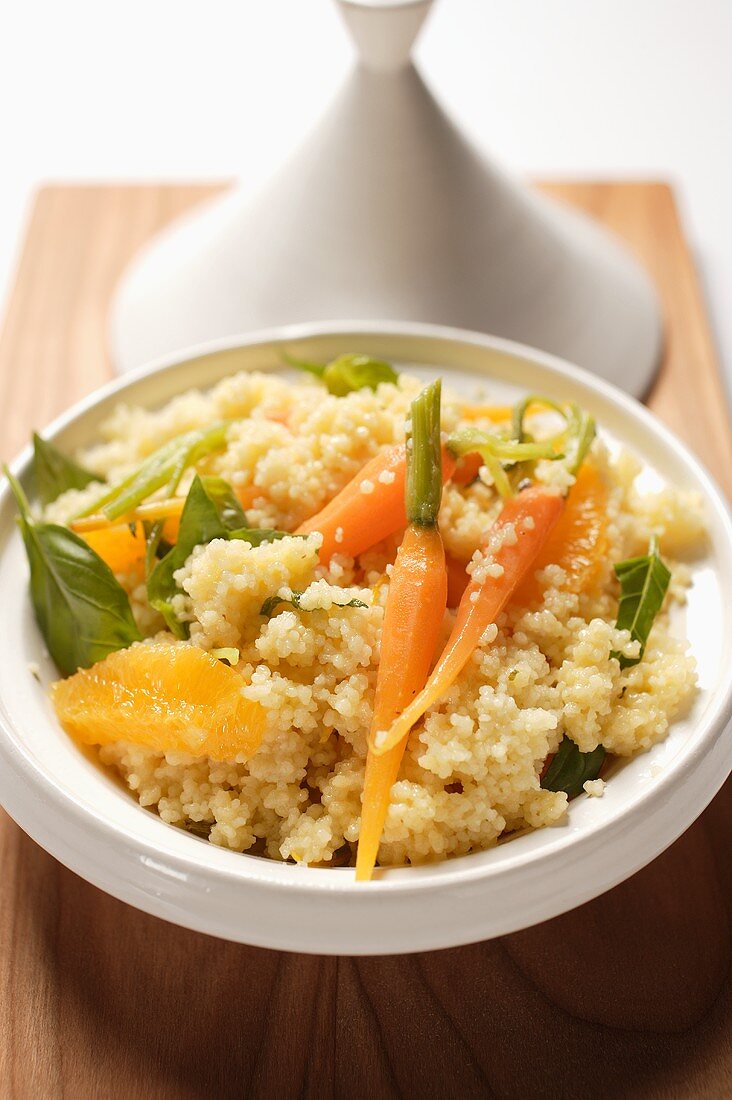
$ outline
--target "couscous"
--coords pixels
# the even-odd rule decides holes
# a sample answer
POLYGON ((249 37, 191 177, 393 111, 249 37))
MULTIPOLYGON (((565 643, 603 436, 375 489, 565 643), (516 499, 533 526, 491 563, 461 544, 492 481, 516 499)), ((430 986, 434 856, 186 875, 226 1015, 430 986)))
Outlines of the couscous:
POLYGON ((320 866, 355 866, 361 833, 360 877, 369 878, 371 867, 424 862, 484 849, 511 832, 560 822, 574 795, 602 796, 609 757, 628 757, 659 742, 696 693, 695 665, 686 643, 670 629, 671 608, 683 602, 691 577, 689 563, 706 538, 699 499, 670 487, 646 494, 635 487, 641 465, 629 451, 611 452, 583 410, 532 395, 513 408, 473 402, 366 357, 345 356, 331 365, 304 364, 314 377, 241 372, 205 392, 187 392, 155 411, 121 405, 102 428, 100 442, 71 459, 36 438, 37 501, 31 506, 16 484, 36 617, 62 677, 52 691, 58 718, 71 735, 94 749, 142 805, 169 823, 234 851, 320 866))

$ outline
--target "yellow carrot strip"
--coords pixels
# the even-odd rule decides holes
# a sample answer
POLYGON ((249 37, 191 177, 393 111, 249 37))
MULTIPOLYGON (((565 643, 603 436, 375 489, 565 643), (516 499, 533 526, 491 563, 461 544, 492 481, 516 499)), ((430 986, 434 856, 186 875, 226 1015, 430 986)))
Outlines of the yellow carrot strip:
MULTIPOLYGON (((319 559, 326 563, 335 553, 355 557, 407 524, 405 503, 406 451, 404 443, 381 451, 369 461, 353 479, 318 513, 305 522, 295 531, 295 535, 306 535, 318 531, 324 536, 319 559)), ((446 448, 442 448, 442 479, 447 481, 455 471, 456 460, 446 448)))
MULTIPOLYGON (((442 486, 440 444, 440 381, 427 387, 412 405, 412 451, 407 451, 409 461, 406 490, 406 510, 409 523, 392 569, 381 640, 381 654, 377 680, 372 731, 387 727, 425 684, 439 638, 447 600, 447 578, 444 549, 437 525, 442 486)), ((370 879, 376 861, 393 785, 397 777, 406 742, 402 741, 385 755, 377 756, 369 752, 365 774, 361 821, 356 866, 356 879, 362 881, 370 879)))
POLYGON ((126 515, 112 520, 102 513, 76 518, 69 525, 72 530, 80 534, 105 528, 131 524, 140 521, 148 521, 152 522, 163 519, 181 516, 185 501, 184 496, 143 503, 126 515))
POLYGON ((513 406, 469 405, 465 405, 460 408, 460 418, 474 420, 487 420, 493 423, 503 423, 512 419, 513 411, 513 406))
POLYGON ((454 627, 443 652, 425 687, 389 728, 372 729, 369 741, 370 752, 384 756, 405 740, 411 728, 449 689, 469 660, 487 627, 493 623, 522 579, 527 574, 562 512, 565 503, 561 496, 540 487, 534 486, 507 500, 490 533, 489 545, 495 547, 483 571, 478 567, 460 602, 454 627))

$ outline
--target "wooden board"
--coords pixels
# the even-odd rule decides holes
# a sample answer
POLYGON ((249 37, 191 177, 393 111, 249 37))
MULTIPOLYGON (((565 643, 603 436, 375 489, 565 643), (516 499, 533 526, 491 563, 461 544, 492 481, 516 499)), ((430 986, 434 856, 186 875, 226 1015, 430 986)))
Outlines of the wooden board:
MULTIPOLYGON (((227 944, 162 923, 111 899, 60 866, 0 813, 0 1095, 16 1097, 321 1097, 400 1096, 449 1097, 732 1096, 732 856, 732 786, 729 782, 700 820, 667 853, 618 888, 565 916, 494 942, 422 955, 358 960, 291 955, 227 944)), ((117 278, 131 255, 157 228, 220 188, 199 186, 47 187, 37 197, 0 345, 1 457, 10 459, 30 433, 112 374, 105 348, 106 310, 117 278)), ((668 323, 667 355, 649 405, 690 445, 732 494, 732 446, 726 404, 695 272, 670 190, 664 184, 551 183, 541 188, 592 213, 624 238, 652 274, 660 290, 668 323)))

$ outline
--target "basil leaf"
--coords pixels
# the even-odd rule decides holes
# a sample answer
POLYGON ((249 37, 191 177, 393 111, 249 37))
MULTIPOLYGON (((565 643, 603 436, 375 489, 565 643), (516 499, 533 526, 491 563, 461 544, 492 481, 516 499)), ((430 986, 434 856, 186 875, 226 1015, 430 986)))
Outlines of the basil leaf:
POLYGON ((32 519, 23 490, 10 472, 5 469, 20 512, 19 522, 30 567, 30 591, 36 618, 51 656, 63 675, 71 675, 80 667, 89 667, 115 651, 127 647, 142 638, 134 620, 127 595, 106 563, 78 536, 67 528, 55 524, 39 523, 32 519))
POLYGON ((638 657, 628 658, 614 650, 611 655, 619 661, 621 668, 633 666, 641 660, 655 618, 662 606, 671 578, 670 572, 658 553, 658 539, 654 536, 651 540, 648 554, 615 564, 614 568, 621 585, 621 593, 616 624, 617 628, 629 631, 633 639, 641 643, 638 657))
POLYGON ((63 493, 70 489, 82 489, 99 478, 64 455, 50 442, 43 439, 35 432, 33 438, 34 455, 33 460, 33 471, 37 497, 41 504, 45 506, 53 502, 63 493))
MULTIPOLYGON (((287 598, 274 595, 266 599, 260 610, 260 614, 264 616, 271 616, 274 611, 278 608, 280 604, 287 604, 299 610, 307 612, 314 610, 321 610, 314 608, 310 609, 302 608, 300 600, 303 594, 302 592, 293 592, 292 598, 287 598)), ((334 603, 334 606, 341 608, 356 607, 363 608, 369 606, 358 598, 354 598, 345 603, 334 603)))
POLYGON ((398 379, 397 373, 389 363, 368 356, 351 354, 340 356, 325 367, 323 379, 330 393, 340 397, 366 387, 375 391, 379 383, 396 383, 398 379))
POLYGON ((297 359, 288 355, 284 356, 286 362, 298 369, 314 374, 322 380, 330 393, 336 396, 343 396, 363 388, 376 389, 380 382, 396 383, 399 375, 388 362, 361 354, 345 354, 326 364, 321 364, 297 359))
POLYGON ((564 791, 571 799, 582 793, 584 782, 597 778, 607 753, 601 745, 589 753, 581 752, 577 745, 565 735, 552 761, 541 780, 540 784, 543 789, 558 792, 564 791))
POLYGON ((220 478, 202 478, 196 475, 189 491, 181 516, 178 537, 175 545, 153 568, 148 578, 147 587, 149 604, 163 615, 169 629, 179 638, 188 638, 189 626, 177 618, 172 606, 173 597, 181 591, 174 578, 175 572, 182 567, 197 545, 207 544, 217 538, 242 539, 256 545, 284 537, 286 533, 235 526, 242 522, 246 523, 246 517, 228 484, 220 478))
POLYGON ((172 548, 163 540, 164 520, 157 520, 151 523, 143 522, 146 542, 145 561, 145 575, 148 579, 157 563, 172 548))
POLYGON ((169 441, 148 457, 137 470, 122 482, 110 490, 83 512, 84 516, 102 511, 110 521, 124 515, 166 484, 173 493, 185 469, 207 456, 226 447, 229 424, 222 421, 206 429, 190 431, 169 441))
POLYGON ((201 478, 196 475, 189 491, 181 516, 178 537, 175 545, 153 568, 147 583, 148 599, 151 605, 163 615, 169 628, 177 637, 184 638, 188 636, 187 624, 179 622, 172 607, 172 599, 180 590, 174 579, 174 573, 182 567, 196 546, 226 536, 227 530, 216 503, 208 493, 201 478))
POLYGON ((226 537, 230 540, 239 540, 246 541, 254 547, 257 547, 265 543, 273 542, 287 537, 302 538, 307 536, 295 535, 289 532, 274 529, 254 528, 242 528, 227 533, 226 537))
POLYGON ((204 487, 206 494, 215 506, 222 524, 226 530, 231 531, 247 526, 247 518, 229 483, 222 478, 211 476, 205 476, 200 479, 204 487))

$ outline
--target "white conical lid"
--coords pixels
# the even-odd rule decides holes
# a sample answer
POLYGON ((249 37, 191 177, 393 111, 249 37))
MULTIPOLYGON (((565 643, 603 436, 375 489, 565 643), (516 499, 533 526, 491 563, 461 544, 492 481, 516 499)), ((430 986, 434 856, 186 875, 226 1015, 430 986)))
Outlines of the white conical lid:
MULTIPOLYGON (((617 244, 589 220, 530 191, 485 160, 445 115, 412 65, 379 69, 357 64, 325 118, 303 146, 253 201, 236 190, 203 208, 159 237, 131 268, 121 286, 112 318, 113 345, 123 369, 191 345, 271 325, 314 320, 412 320, 454 325, 520 340, 574 361, 638 394, 646 389, 660 353, 660 324, 655 298, 645 274, 617 244)), ((394 17, 398 11, 408 12, 411 20, 389 58, 403 60, 428 4, 371 5, 343 3, 347 15, 394 17)), ((357 34, 362 50, 375 63, 378 53, 375 40, 368 45, 362 23, 357 34)))

